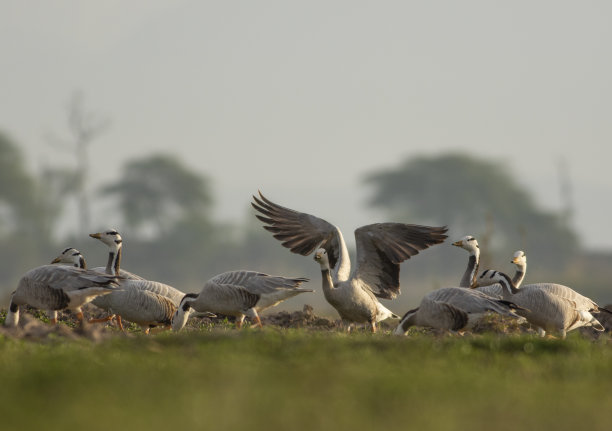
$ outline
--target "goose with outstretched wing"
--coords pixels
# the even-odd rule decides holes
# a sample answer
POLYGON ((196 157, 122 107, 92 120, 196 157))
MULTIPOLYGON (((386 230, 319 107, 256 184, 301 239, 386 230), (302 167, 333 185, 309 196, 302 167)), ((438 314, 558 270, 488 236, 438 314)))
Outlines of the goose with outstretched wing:
POLYGON ((380 303, 377 298, 394 299, 400 294, 399 271, 399 264, 432 245, 442 243, 446 238, 447 227, 436 227, 399 223, 377 223, 363 226, 355 230, 357 255, 356 259, 357 263, 352 270, 347 247, 339 228, 316 216, 296 211, 276 204, 263 196, 260 191, 259 197, 253 196, 252 205, 257 211, 256 217, 265 224, 264 228, 292 252, 306 256, 315 253, 315 260, 320 263, 323 279, 322 286, 325 298, 337 311, 344 322, 349 324, 355 322, 369 324, 374 333, 376 329, 376 323, 390 317, 398 317, 380 303))

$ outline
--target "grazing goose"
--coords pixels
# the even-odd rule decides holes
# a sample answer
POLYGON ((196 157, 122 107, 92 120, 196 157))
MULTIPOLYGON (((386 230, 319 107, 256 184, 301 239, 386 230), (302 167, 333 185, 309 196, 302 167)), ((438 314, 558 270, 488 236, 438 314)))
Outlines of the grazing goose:
POLYGON ((469 329, 487 312, 493 312, 512 317, 519 318, 513 311, 521 308, 512 302, 491 297, 479 291, 458 287, 449 287, 435 290, 424 297, 418 308, 408 311, 402 318, 394 333, 396 335, 404 335, 410 326, 423 326, 453 331, 469 329))
MULTIPOLYGON (((169 326, 173 315, 176 311, 176 307, 170 299, 153 292, 132 287, 127 283, 128 287, 122 290, 115 291, 108 295, 94 299, 92 303, 102 309, 109 310, 118 315, 117 320, 119 326, 123 331, 122 319, 138 324, 146 335, 150 328, 158 326, 169 326)), ((77 267, 86 268, 86 261, 80 252, 73 248, 67 248, 51 263, 65 263, 77 267)), ((112 319, 113 315, 109 317, 90 320, 90 323, 104 322, 112 319)))
POLYGON ((346 244, 339 228, 318 217, 280 206, 265 198, 260 191, 259 198, 254 196, 252 206, 258 211, 257 218, 265 224, 264 228, 269 231, 291 251, 306 256, 315 252, 315 259, 321 264, 323 293, 326 299, 337 311, 349 330, 353 322, 369 324, 372 331, 376 332, 376 323, 386 317, 396 316, 380 304, 377 298, 393 299, 400 293, 399 276, 399 264, 429 247, 443 242, 446 238, 447 227, 432 227, 400 223, 379 223, 363 226, 355 230, 357 254, 357 264, 352 270, 346 244))
MULTIPOLYGON (((469 252, 469 258, 466 270, 460 282, 459 287, 474 287, 477 277, 478 270, 480 262, 480 249, 477 240, 472 236, 468 235, 451 244, 461 248, 469 252)), ((513 279, 513 283, 517 286, 521 284, 525 276, 526 266, 526 258, 523 251, 517 251, 514 255, 512 261, 516 266, 516 270, 513 279)), ((500 285, 485 286, 477 289, 491 296, 501 298, 502 294, 502 289, 500 285)))
POLYGON ((576 301, 559 296, 545 289, 532 285, 526 285, 519 289, 514 284, 509 276, 498 271, 486 270, 478 277, 477 285, 483 286, 498 283, 502 286, 504 299, 511 301, 526 309, 516 313, 526 318, 528 322, 537 327, 540 336, 544 336, 547 331, 558 331, 563 339, 567 332, 582 326, 591 326, 598 331, 604 331, 603 326, 586 310, 581 310, 581 306, 576 301))
POLYGON ((117 286, 117 278, 115 277, 79 268, 51 264, 38 267, 31 270, 22 276, 18 283, 18 287, 12 294, 9 309, 5 322, 5 326, 17 326, 19 319, 19 305, 29 305, 35 308, 46 310, 53 324, 57 323, 57 310, 69 309, 75 312, 79 321, 83 323, 83 314, 81 308, 84 304, 91 301, 95 298, 114 292, 117 286))
POLYGON ((256 326, 262 326, 258 313, 300 293, 311 292, 314 290, 299 288, 300 284, 309 280, 305 278, 288 278, 280 276, 273 276, 258 272, 241 270, 222 273, 207 281, 199 294, 189 293, 184 296, 172 321, 173 330, 178 331, 184 327, 192 311, 217 313, 227 315, 236 316, 236 326, 240 328, 245 316, 256 322, 256 326))

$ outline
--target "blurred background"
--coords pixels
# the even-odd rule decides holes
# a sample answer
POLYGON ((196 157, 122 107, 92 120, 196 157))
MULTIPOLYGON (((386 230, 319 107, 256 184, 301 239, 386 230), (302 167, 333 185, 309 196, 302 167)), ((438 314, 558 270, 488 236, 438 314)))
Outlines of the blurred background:
POLYGON ((148 0, 89 2, 69 0, 23 2, 4 0, 0 5, 0 303, 5 307, 19 277, 29 269, 48 262, 69 245, 82 251, 91 266, 105 265, 107 249, 86 234, 114 226, 124 237, 123 267, 151 279, 162 281, 188 292, 198 291, 205 280, 228 269, 252 269, 275 274, 310 277, 315 294, 298 296, 282 304, 288 310, 309 302, 319 314, 332 314, 321 293, 319 267, 311 258, 293 255, 262 229, 248 203, 258 190, 281 205, 314 214, 339 226, 352 249, 354 228, 373 222, 392 221, 449 226, 449 240, 401 264, 402 296, 386 306, 401 314, 432 289, 459 283, 469 255, 449 243, 471 234, 479 239, 484 267, 513 272, 510 258, 515 250, 524 249, 529 263, 526 282, 550 281, 566 284, 605 304, 612 302, 612 235, 607 228, 612 206, 611 145, 612 58, 610 54, 612 5, 606 2, 520 1, 504 4, 488 2, 312 1, 302 4, 281 1, 231 2, 148 0))

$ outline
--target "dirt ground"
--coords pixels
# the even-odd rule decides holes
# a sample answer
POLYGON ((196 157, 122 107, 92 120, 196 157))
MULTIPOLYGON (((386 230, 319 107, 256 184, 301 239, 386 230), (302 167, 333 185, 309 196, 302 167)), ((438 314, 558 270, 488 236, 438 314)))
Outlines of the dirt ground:
MULTIPOLYGON (((59 312, 59 325, 48 324, 43 312, 23 306, 18 327, 14 328, 0 327, 0 336, 26 339, 36 341, 60 338, 73 339, 85 338, 96 342, 115 336, 133 336, 141 331, 138 326, 126 322, 127 332, 123 333, 118 329, 114 320, 106 323, 79 325, 73 313, 66 311, 59 312)), ((341 321, 317 316, 310 305, 304 305, 303 309, 291 312, 283 311, 262 315, 262 325, 282 328, 301 328, 314 331, 343 331, 341 321)), ((526 323, 521 323, 514 319, 491 314, 482 318, 470 332, 477 334, 488 332, 503 335, 537 333, 526 323)), ((219 316, 215 318, 190 318, 184 331, 195 331, 223 326, 227 328, 233 327, 233 317, 219 316)), ((597 318, 606 329, 605 333, 610 334, 612 330, 612 313, 600 312, 597 318)), ((83 309, 87 319, 104 317, 106 313, 89 304, 83 309)), ((579 328, 580 333, 586 337, 596 339, 604 333, 588 328, 579 328)), ((410 330, 442 337, 447 331, 424 328, 415 328, 410 330)), ((394 329, 397 324, 396 319, 379 323, 380 332, 387 332, 394 329)), ((365 327, 357 325, 354 331, 365 331, 365 327)), ((6 310, 1 310, 0 317, 5 317, 6 310)), ((612 311, 612 303, 604 308, 612 311)))

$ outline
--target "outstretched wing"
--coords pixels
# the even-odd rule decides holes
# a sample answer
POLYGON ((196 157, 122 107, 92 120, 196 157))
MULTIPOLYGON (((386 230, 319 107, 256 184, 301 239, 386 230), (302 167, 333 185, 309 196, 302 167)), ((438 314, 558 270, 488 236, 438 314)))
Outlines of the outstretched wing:
POLYGON ((331 269, 335 267, 341 251, 338 228, 323 219, 309 214, 300 212, 276 204, 265 198, 260 191, 259 197, 253 196, 254 202, 252 206, 260 213, 255 216, 265 224, 263 228, 273 233, 274 238, 280 241, 284 247, 289 248, 292 252, 306 256, 314 252, 318 248, 322 246, 327 252, 331 269))
POLYGON ((393 299, 400 293, 399 276, 399 264, 429 247, 443 242, 447 237, 446 233, 447 227, 433 227, 420 225, 397 223, 377 223, 358 228, 355 232, 357 255, 357 263, 354 276, 362 280, 378 298, 393 299))

